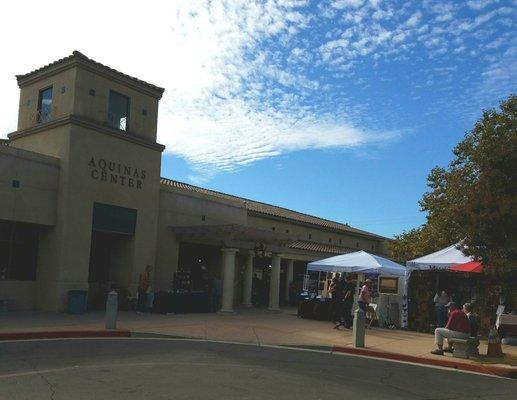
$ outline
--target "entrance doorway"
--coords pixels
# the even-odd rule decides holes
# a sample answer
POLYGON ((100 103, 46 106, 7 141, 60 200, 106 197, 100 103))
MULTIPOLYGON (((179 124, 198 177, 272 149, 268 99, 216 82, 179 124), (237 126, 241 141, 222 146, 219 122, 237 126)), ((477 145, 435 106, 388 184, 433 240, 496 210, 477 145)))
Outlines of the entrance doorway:
POLYGON ((124 299, 128 299, 127 285, 130 281, 131 268, 130 267, 130 255, 131 236, 120 234, 97 231, 92 232, 90 256, 89 273, 88 310, 101 310, 105 309, 107 295, 112 288, 119 292, 119 305, 123 308, 124 299))
POLYGON ((131 264, 133 249, 133 239, 136 226, 137 210, 118 206, 100 203, 93 203, 93 210, 91 244, 90 253, 88 306, 89 310, 101 310, 105 308, 107 294, 113 289, 118 291, 119 309, 129 309, 129 301, 130 295, 128 289, 131 279, 131 264))

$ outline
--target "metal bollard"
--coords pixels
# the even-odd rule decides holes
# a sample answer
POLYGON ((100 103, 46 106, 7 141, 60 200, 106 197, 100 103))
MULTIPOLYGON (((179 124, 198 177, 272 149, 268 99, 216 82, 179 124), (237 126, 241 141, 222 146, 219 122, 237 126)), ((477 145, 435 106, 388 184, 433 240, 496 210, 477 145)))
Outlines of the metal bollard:
POLYGON ((115 330, 116 328, 117 317, 118 305, 118 295, 116 291, 110 291, 107 297, 106 306, 106 323, 105 328, 111 330, 115 330))
POLYGON ((365 348, 365 313, 362 309, 358 309, 354 311, 353 332, 353 343, 354 347, 358 347, 365 348))

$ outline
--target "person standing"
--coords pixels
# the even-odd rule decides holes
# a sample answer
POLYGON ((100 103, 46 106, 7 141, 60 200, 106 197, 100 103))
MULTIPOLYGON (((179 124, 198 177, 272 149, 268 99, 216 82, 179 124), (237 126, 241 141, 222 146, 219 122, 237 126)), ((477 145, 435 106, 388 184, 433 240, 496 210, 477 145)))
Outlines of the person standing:
POLYGON ((466 314, 469 321, 470 333, 470 337, 472 337, 476 338, 478 335, 479 325, 477 319, 477 318, 472 312, 472 307, 471 303, 465 303, 463 306, 463 312, 466 314))
POLYGON ((444 351, 449 351, 449 349, 443 349, 443 343, 444 339, 456 338, 467 339, 470 335, 470 326, 468 317, 463 310, 459 309, 454 302, 449 302, 445 307, 449 309, 449 318, 445 328, 435 328, 435 339, 436 349, 430 352, 431 354, 440 355, 444 355, 444 351))
POLYGON ((442 290, 440 294, 437 292, 434 297, 435 309, 435 313, 436 325, 438 328, 442 328, 446 325, 447 319, 447 312, 446 305, 451 301, 449 296, 445 290, 442 290))
POLYGON ((332 321, 335 325, 334 329, 338 329, 341 324, 342 309, 343 295, 343 290, 342 285, 340 279, 340 275, 338 272, 332 280, 331 284, 329 288, 329 293, 330 291, 332 297, 331 310, 331 315, 332 321))
POLYGON ((354 300, 355 288, 355 284, 353 283, 350 275, 347 275, 344 280, 343 287, 343 305, 342 324, 345 328, 349 329, 352 327, 353 323, 352 309, 354 300))
POLYGON ((361 289, 358 301, 358 305, 360 309, 366 313, 367 307, 371 301, 371 293, 372 283, 371 279, 366 279, 364 284, 361 289))
POLYGON ((152 266, 151 265, 147 265, 144 270, 144 271, 140 273, 139 277, 138 292, 138 300, 137 311, 142 312, 146 312, 147 294, 148 290, 150 286, 152 266))

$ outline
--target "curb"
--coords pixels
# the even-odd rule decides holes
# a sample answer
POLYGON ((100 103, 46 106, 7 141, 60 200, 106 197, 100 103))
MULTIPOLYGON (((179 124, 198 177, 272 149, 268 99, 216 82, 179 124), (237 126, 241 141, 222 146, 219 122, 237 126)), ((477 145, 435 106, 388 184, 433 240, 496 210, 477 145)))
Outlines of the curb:
POLYGON ((66 330, 62 331, 47 331, 25 332, 10 332, 0 333, 0 341, 15 340, 45 339, 72 338, 87 338, 96 337, 100 338, 107 337, 105 338, 116 337, 130 337, 132 333, 128 330, 66 330))
POLYGON ((335 346, 331 350, 334 352, 357 355, 361 355, 391 360, 408 362, 417 364, 451 368, 459 370, 479 373, 487 375, 493 375, 508 378, 517 379, 517 367, 506 367, 487 365, 470 364, 448 360, 433 359, 415 356, 380 351, 361 348, 343 347, 335 346))

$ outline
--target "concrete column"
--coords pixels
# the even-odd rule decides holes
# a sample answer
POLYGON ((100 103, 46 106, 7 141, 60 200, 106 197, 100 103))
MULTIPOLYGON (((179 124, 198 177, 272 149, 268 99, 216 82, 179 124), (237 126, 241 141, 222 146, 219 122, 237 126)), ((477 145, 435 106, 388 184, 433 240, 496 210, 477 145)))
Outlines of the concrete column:
POLYGON ((222 248, 222 270, 223 280, 222 287, 223 285, 222 302, 222 306, 220 312, 225 313, 233 313, 234 287, 235 261, 235 257, 238 250, 231 248, 222 248))
POLYGON ((284 298, 286 302, 289 302, 289 289, 291 284, 293 280, 294 266, 294 260, 288 260, 288 261, 286 273, 285 288, 285 294, 284 298))
POLYGON ((253 263, 254 253, 250 251, 247 255, 243 279, 244 279, 243 302, 243 307, 252 307, 252 293, 253 271, 253 263))
POLYGON ((280 283, 280 267, 281 259, 279 254, 274 253, 272 254, 271 273, 270 283, 269 304, 269 310, 275 311, 279 310, 279 305, 280 283))

